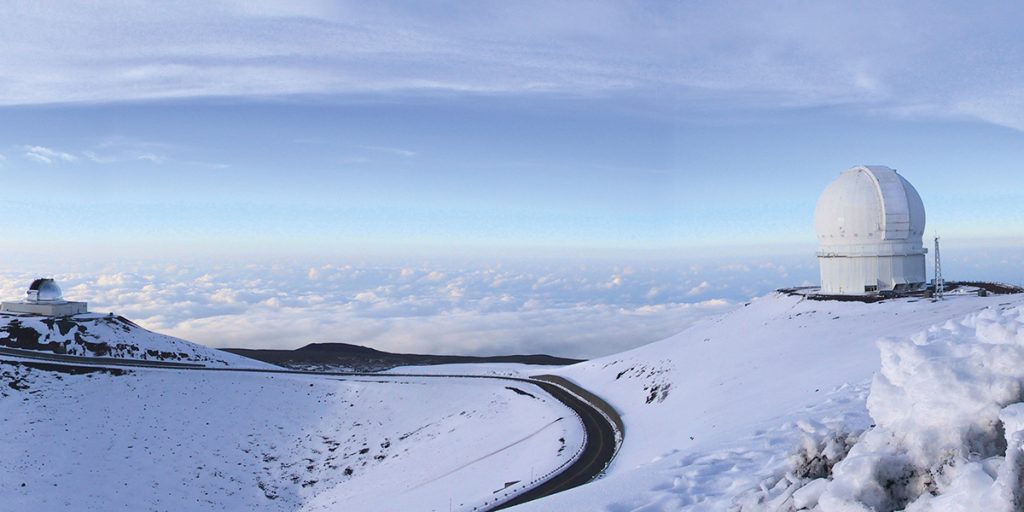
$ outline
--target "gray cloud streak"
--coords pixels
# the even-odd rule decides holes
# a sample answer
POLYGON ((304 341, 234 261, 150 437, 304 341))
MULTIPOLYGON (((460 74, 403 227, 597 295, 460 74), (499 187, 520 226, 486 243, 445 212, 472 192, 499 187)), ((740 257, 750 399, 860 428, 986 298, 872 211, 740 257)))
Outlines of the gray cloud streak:
POLYGON ((1024 105, 1017 85, 1024 80, 1024 42, 1017 35, 1022 6, 1010 2, 959 7, 931 3, 805 4, 728 3, 504 2, 398 7, 381 3, 289 2, 289 6, 232 2, 181 2, 143 10, 131 3, 65 4, 8 3, 1 7, 0 105, 76 102, 99 102, 215 96, 260 97, 289 95, 400 94, 438 93, 604 95, 649 98, 683 109, 711 104, 757 108, 837 106, 896 115, 970 118, 1024 130, 1024 105))

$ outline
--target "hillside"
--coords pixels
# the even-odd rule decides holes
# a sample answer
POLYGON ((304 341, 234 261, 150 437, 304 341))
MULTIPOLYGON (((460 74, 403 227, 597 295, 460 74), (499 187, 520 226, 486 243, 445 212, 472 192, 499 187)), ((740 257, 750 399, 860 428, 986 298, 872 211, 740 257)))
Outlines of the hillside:
POLYGON ((0 347, 45 352, 54 354, 101 358, 113 358, 197 364, 214 367, 271 367, 268 364, 187 341, 147 330, 121 316, 95 314, 91 313, 61 318, 0 313, 0 347))
POLYGON ((537 389, 496 380, 393 377, 383 376, 364 379, 240 372, 141 368, 109 370, 41 365, 0 360, 0 456, 6 476, 0 480, 0 502, 5 510, 172 510, 183 511, 260 510, 270 511, 387 510, 478 510, 573 459, 583 441, 583 430, 570 409, 537 389))
MULTIPOLYGON (((873 303, 819 300, 781 293, 760 297, 724 315, 708 318, 673 337, 617 355, 558 368, 499 363, 397 368, 397 373, 525 375, 551 372, 576 382, 610 402, 625 420, 625 442, 603 479, 513 509, 520 510, 819 512, 1001 510, 1024 498, 1015 491, 1024 471, 1024 405, 1024 294, 979 297, 966 286, 940 302, 921 298, 888 299, 873 303)), ((30 509, 135 508, 147 503, 193 511, 232 508, 279 510, 329 510, 342 503, 356 510, 447 510, 473 510, 494 502, 496 494, 564 463, 581 443, 581 432, 561 405, 542 395, 487 380, 381 374, 368 379, 144 369, 55 373, 44 365, 0 362, 0 434, 11 441, 0 455, 14 473, 43 477, 0 485, 0 500, 30 509), (109 474, 128 482, 130 492, 102 487, 109 474), (58 489, 37 492, 41 481, 59 481, 58 489), (29 443, 41 434, 53 443, 29 443)), ((198 362, 217 367, 260 363, 147 331, 122 318, 91 315, 67 320, 26 317, 6 318, 0 333, 3 346, 77 355, 198 362)), ((305 364, 337 357, 390 366, 395 355, 350 345, 317 344, 280 354, 307 358, 305 364)))
MULTIPOLYGON (((1012 309, 1024 304, 1023 295, 979 297, 966 293, 938 302, 920 299, 896 299, 873 303, 816 301, 780 294, 761 297, 734 311, 702 322, 671 338, 624 353, 571 366, 554 372, 578 383, 607 399, 623 416, 627 433, 623 448, 604 479, 550 498, 541 504, 526 504, 521 510, 776 510, 797 510, 791 499, 787 507, 766 504, 771 497, 794 491, 813 476, 824 476, 873 422, 866 405, 873 375, 879 370, 879 339, 907 340, 929 328, 960 319, 973 312, 1012 309)), ((832 508, 823 510, 862 510, 855 508, 832 508)))

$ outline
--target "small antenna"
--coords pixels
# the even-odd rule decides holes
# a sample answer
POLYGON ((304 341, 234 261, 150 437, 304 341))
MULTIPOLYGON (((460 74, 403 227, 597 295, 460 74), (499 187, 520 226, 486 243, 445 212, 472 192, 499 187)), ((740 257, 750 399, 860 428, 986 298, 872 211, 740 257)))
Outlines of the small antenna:
POLYGON ((935 272, 933 285, 934 291, 934 297, 938 300, 942 300, 944 295, 945 285, 942 273, 940 249, 940 237, 936 234, 934 241, 934 272, 935 272))

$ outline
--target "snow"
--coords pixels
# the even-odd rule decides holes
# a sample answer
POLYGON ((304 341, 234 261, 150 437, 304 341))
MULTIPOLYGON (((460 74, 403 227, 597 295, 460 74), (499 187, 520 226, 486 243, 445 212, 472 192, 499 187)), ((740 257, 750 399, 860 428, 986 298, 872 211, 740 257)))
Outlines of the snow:
POLYGON ((85 357, 107 357, 153 361, 181 362, 216 367, 276 368, 268 364, 180 339, 146 330, 123 317, 88 313, 71 317, 59 318, 29 315, 0 314, 0 347, 23 349, 85 357))
POLYGON ((132 369, 121 375, 99 372, 71 376, 11 362, 0 362, 0 432, 4 479, 0 479, 0 503, 13 510, 339 510, 472 510, 494 501, 570 461, 584 442, 582 428, 572 411, 533 386, 494 379, 388 377, 352 378, 188 370, 132 369))
POLYGON ((874 378, 867 404, 876 426, 867 431, 845 459, 835 467, 833 479, 821 497, 819 511, 865 510, 865 506, 883 510, 904 509, 915 512, 962 510, 1018 510, 1022 502, 1021 448, 1024 443, 1024 316, 1024 306, 1007 304, 967 315, 958 321, 950 320, 907 339, 881 341, 882 371, 874 378))
MULTIPOLYGON (((804 485, 827 477, 873 422, 866 405, 873 375, 879 368, 878 339, 906 339, 930 327, 989 307, 983 315, 1023 303, 1021 296, 954 296, 939 302, 921 299, 899 299, 870 304, 856 302, 816 301, 794 296, 774 294, 756 299, 738 310, 700 322, 671 338, 624 353, 547 372, 571 379, 610 402, 620 413, 626 425, 625 443, 603 480, 523 506, 516 510, 607 510, 611 511, 728 510, 786 510, 798 496, 806 505, 816 502, 817 494, 829 495, 820 482, 803 492, 804 485)), ((1011 328, 996 329, 987 322, 980 330, 996 338, 1009 336, 1011 328)))
MULTIPOLYGON (((526 376, 551 373, 572 380, 605 399, 619 411, 627 429, 624 444, 603 479, 519 507, 515 510, 696 511, 797 511, 840 512, 905 509, 909 512, 1012 510, 1024 495, 1024 295, 979 297, 962 292, 943 300, 897 299, 874 303, 819 301, 783 294, 763 296, 729 313, 700 322, 674 337, 624 353, 562 368, 508 364, 403 367, 370 377, 349 378, 204 371, 133 369, 121 376, 102 372, 71 376, 4 362, 0 385, 0 458, 9 477, 0 481, 0 502, 25 510, 129 509, 414 510, 471 510, 492 504, 572 461, 585 439, 575 414, 530 384, 491 379, 446 377, 442 375, 526 376)), ((112 323, 107 337, 122 332, 138 350, 168 348, 163 336, 112 323)), ((69 353, 89 348, 48 325, 25 322, 40 333, 40 343, 65 340, 69 353)), ((179 344, 190 360, 223 366, 234 364, 208 348, 179 344)), ((88 333, 110 322, 97 318, 88 333)))

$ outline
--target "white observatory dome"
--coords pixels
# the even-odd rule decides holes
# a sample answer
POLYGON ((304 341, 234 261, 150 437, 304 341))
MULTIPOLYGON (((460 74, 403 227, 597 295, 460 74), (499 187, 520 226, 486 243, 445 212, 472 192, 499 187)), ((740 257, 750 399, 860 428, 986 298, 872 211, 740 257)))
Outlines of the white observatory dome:
POLYGON ((840 245, 861 244, 867 241, 921 239, 925 228, 925 212, 923 203, 916 189, 904 178, 891 168, 880 166, 860 166, 847 170, 828 186, 819 199, 815 215, 815 221, 819 242, 823 245, 840 245))
POLYGON ((883 291, 910 291, 922 288, 926 280, 923 241, 926 217, 923 203, 915 188, 894 170, 883 166, 858 166, 845 171, 825 189, 818 202, 815 214, 815 225, 820 246, 818 255, 821 268, 822 294, 859 294, 883 291))
POLYGON ((62 290, 52 278, 40 278, 34 280, 28 288, 25 301, 0 302, 0 311, 20 315, 44 316, 49 317, 67 317, 87 313, 87 306, 86 302, 66 301, 63 297, 62 290))
POLYGON ((52 278, 41 278, 33 281, 30 286, 27 292, 27 297, 29 301, 36 302, 50 302, 63 300, 62 290, 52 278))

